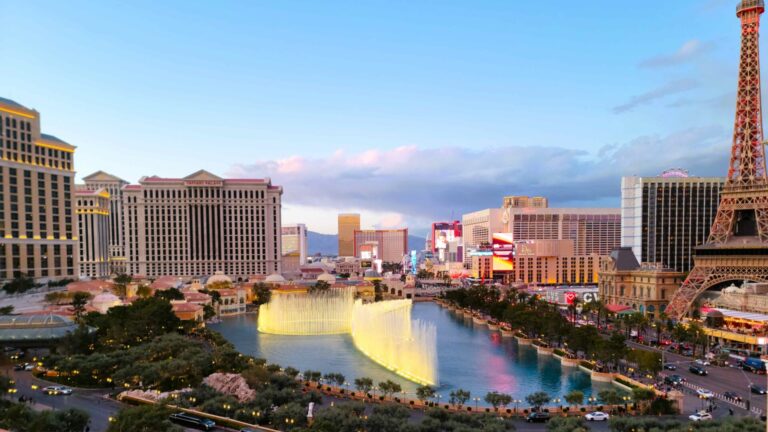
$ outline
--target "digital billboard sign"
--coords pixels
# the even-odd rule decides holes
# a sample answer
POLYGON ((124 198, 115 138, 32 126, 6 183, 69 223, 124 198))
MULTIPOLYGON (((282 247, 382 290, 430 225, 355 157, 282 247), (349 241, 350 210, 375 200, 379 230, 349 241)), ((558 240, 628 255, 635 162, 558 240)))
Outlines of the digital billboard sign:
POLYGON ((448 249, 449 243, 457 240, 462 237, 462 225, 458 220, 453 222, 439 222, 433 223, 432 236, 433 244, 432 251, 436 252, 441 249, 448 249))
POLYGON ((492 238, 493 272, 509 272, 514 271, 514 264, 515 246, 513 241, 513 237, 511 233, 493 233, 492 238))

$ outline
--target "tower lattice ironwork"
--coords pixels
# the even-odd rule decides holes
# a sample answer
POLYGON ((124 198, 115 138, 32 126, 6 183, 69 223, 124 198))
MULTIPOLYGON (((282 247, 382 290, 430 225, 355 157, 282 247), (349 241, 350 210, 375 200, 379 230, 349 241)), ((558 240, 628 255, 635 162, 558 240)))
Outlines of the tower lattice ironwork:
POLYGON ((741 22, 741 46, 733 140, 727 180, 722 192, 716 216, 706 243, 696 248, 693 268, 683 284, 670 301, 664 312, 671 318, 680 319, 688 312, 696 298, 705 290, 728 281, 750 280, 768 283, 768 180, 763 139, 759 53, 759 34, 760 16, 764 11, 764 0, 743 0, 738 3, 736 13, 741 22))

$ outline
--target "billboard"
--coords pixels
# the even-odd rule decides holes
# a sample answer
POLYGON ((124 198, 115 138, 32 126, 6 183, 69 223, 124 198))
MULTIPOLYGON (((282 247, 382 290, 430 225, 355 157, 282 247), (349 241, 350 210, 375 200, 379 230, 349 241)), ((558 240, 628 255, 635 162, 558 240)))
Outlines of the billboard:
POLYGON ((515 265, 514 267, 515 246, 513 240, 513 235, 510 233, 493 233, 492 238, 492 245, 493 263, 492 268, 494 273, 499 272, 509 272, 514 271, 515 265))
POLYGON ((457 221, 453 222, 437 222, 432 224, 432 251, 437 252, 442 249, 448 249, 450 243, 462 238, 462 227, 461 222, 457 221))

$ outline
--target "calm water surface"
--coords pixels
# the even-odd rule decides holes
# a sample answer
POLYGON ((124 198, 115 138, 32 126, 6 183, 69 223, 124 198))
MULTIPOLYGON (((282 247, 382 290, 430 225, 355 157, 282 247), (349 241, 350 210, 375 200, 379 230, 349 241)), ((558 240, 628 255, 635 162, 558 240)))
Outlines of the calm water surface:
MULTIPOLYGON (((551 356, 539 356, 533 347, 519 345, 514 338, 502 338, 499 332, 493 332, 433 303, 414 303, 412 318, 434 323, 437 327, 439 365, 438 370, 440 382, 438 392, 446 399, 450 391, 459 388, 469 390, 473 396, 481 397, 493 390, 510 394, 516 399, 522 399, 532 392, 542 390, 554 397, 560 397, 574 389, 582 390, 587 397, 611 386, 603 383, 592 383, 589 375, 576 368, 563 368, 558 360, 551 356)), ((211 324, 210 328, 219 332, 234 344, 239 351, 285 366, 292 366, 302 371, 309 369, 325 372, 342 372, 350 383, 357 377, 370 376, 376 383, 388 379, 400 382, 406 392, 413 393, 417 385, 385 369, 367 358, 356 350, 349 335, 304 336, 284 336, 258 333, 256 326, 256 314, 224 318, 220 324, 211 324)))

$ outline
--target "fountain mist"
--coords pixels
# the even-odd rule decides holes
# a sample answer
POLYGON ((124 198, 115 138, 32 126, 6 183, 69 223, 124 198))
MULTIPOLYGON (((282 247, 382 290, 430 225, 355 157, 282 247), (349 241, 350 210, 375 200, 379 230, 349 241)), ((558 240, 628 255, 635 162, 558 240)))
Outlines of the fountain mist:
POLYGON ((433 385, 438 384, 437 363, 436 330, 434 325, 411 319, 412 300, 396 300, 365 304, 360 300, 354 301, 354 289, 336 289, 327 292, 310 294, 304 293, 275 294, 270 302, 260 307, 258 321, 258 331, 265 333, 288 335, 318 335, 351 333, 355 347, 372 360, 397 374, 417 383, 433 385))

